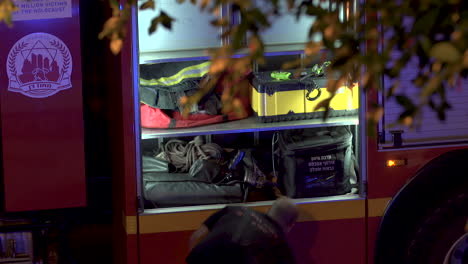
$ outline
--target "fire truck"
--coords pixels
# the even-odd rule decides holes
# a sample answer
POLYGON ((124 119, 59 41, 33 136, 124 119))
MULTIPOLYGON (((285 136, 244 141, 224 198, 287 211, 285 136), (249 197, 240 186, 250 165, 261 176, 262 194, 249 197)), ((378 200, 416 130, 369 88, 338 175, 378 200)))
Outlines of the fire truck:
MULTIPOLYGON (((204 50, 223 46, 218 29, 210 26, 211 17, 189 2, 157 1, 156 10, 133 10, 121 53, 117 56, 111 55, 104 41, 99 41, 93 23, 103 23, 99 16, 109 10, 96 3, 81 3, 77 0, 61 1, 45 0, 19 3, 20 11, 14 15, 13 31, 2 24, 0 32, 7 32, 2 44, 0 65, 3 187, 5 212, 15 212, 86 206, 85 156, 93 155, 84 151, 85 133, 83 115, 101 111, 108 137, 106 153, 110 161, 112 177, 114 263, 185 263, 190 235, 211 214, 227 205, 240 204, 265 212, 275 199, 266 183, 258 187, 258 181, 273 176, 272 180, 282 193, 292 197, 300 210, 299 221, 288 236, 298 263, 468 263, 468 238, 466 227, 468 211, 468 179, 466 175, 468 152, 467 96, 466 81, 461 82, 460 89, 447 92, 453 107, 443 123, 429 109, 425 110, 421 126, 415 129, 391 126, 398 118, 399 105, 376 91, 364 93, 356 88, 360 85, 348 84, 341 90, 347 97, 337 104, 347 104, 346 109, 324 120, 308 115, 296 116, 309 110, 292 110, 297 93, 269 87, 270 83, 256 82, 258 74, 280 70, 279 65, 287 61, 304 58, 303 47, 312 18, 295 19, 292 15, 281 17, 264 33, 266 64, 253 63, 253 77, 249 80, 252 103, 251 115, 235 120, 225 116, 209 124, 183 123, 184 118, 177 118, 177 99, 170 111, 154 101, 190 77, 204 77, 203 67, 210 61, 204 50), (248 182, 242 175, 240 184, 222 188, 218 184, 187 180, 188 171, 175 166, 167 156, 170 143, 189 144, 197 140, 231 152, 227 163, 231 166, 240 154, 255 156, 255 162, 244 165, 243 176, 250 167, 256 181, 248 182), (348 132, 349 146, 345 152, 353 154, 352 175, 346 178, 346 188, 317 194, 313 186, 326 187, 346 165, 335 166, 340 158, 308 145, 305 154, 284 154, 290 140, 299 136, 331 133, 343 128, 348 132), (177 18, 171 31, 160 28, 153 34, 148 34, 148 24, 161 10, 177 18), (370 137, 365 113, 375 102, 384 106, 384 116, 370 137), (323 178, 310 176, 313 170, 334 172, 323 178), (83 94, 97 94, 102 92, 83 106, 83 94), (289 157, 297 173, 288 173, 286 161, 289 157), (204 186, 195 190, 185 182, 204 186), (169 85, 162 82, 177 80, 169 85), (300 159, 307 160, 299 167, 300 159)), ((304 106, 320 94, 323 86, 313 78, 314 88, 300 90, 304 106)), ((411 62, 405 69, 407 78, 400 81, 407 86, 408 96, 417 96, 417 90, 411 90, 411 62)), ((357 1, 344 5, 327 4, 332 8, 343 9, 343 16, 358 9, 357 1)), ((224 15, 231 17, 236 16, 227 8, 224 15)), ((388 87, 390 81, 382 78, 382 86, 388 87)), ((199 115, 206 119, 207 108, 199 115)))

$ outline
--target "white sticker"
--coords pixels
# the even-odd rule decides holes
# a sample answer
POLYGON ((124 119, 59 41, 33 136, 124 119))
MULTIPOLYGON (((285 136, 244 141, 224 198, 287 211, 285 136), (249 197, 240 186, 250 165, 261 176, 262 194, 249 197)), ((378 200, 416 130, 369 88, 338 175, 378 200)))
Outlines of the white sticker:
POLYGON ((7 60, 7 70, 9 81, 8 91, 18 92, 30 97, 37 98, 43 98, 48 97, 62 90, 68 89, 72 87, 71 81, 72 65, 72 57, 68 48, 61 40, 53 35, 46 33, 33 33, 24 37, 17 41, 10 51, 7 60))
POLYGON ((14 0, 15 5, 20 9, 13 13, 12 19, 13 21, 32 20, 41 19, 64 18, 72 17, 72 5, 71 0, 14 0))

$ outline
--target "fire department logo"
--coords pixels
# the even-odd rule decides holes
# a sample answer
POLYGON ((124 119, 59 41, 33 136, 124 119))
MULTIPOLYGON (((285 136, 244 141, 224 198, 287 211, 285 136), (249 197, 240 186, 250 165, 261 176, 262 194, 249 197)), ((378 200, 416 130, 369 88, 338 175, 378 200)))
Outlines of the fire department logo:
POLYGON ((53 35, 46 33, 32 33, 17 41, 10 51, 7 60, 7 69, 9 81, 8 91, 18 92, 30 97, 37 98, 43 98, 48 97, 62 90, 71 88, 72 58, 67 46, 59 39, 53 35))

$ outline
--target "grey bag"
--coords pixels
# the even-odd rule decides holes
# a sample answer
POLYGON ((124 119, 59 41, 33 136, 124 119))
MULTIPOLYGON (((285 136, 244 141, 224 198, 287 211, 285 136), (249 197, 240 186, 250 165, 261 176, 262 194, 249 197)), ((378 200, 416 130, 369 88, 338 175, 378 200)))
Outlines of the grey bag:
POLYGON ((351 179, 357 178, 357 164, 352 145, 352 134, 348 127, 333 127, 329 128, 321 128, 298 130, 283 131, 279 136, 279 151, 281 159, 281 164, 280 182, 282 190, 290 197, 299 198, 344 194, 351 191, 351 179))
POLYGON ((158 207, 166 207, 192 205, 209 204, 215 204, 238 203, 243 201, 243 194, 242 187, 240 183, 233 184, 219 185, 204 181, 195 179, 188 174, 184 173, 146 173, 143 175, 144 181, 144 198, 152 202, 158 207))
POLYGON ((195 170, 193 175, 186 173, 168 173, 168 162, 164 160, 148 155, 143 155, 142 159, 143 163, 143 178, 144 198, 152 203, 157 207, 166 207, 207 204, 222 204, 243 202, 244 196, 243 187, 241 183, 235 183, 215 184, 212 181, 219 171, 215 164, 205 160, 206 165, 204 170, 195 170), (207 168, 212 168, 211 173, 207 171, 207 168))

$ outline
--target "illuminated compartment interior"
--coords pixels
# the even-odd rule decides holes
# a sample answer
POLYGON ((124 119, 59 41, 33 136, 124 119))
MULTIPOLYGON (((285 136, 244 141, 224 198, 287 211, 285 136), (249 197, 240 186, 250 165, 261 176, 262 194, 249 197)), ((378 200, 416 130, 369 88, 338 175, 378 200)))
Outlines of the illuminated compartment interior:
MULTIPOLYGON (((360 154, 359 129, 359 119, 357 114, 333 117, 326 120, 319 118, 267 123, 262 123, 253 115, 240 120, 226 121, 205 125, 183 128, 174 128, 179 123, 172 118, 158 124, 164 127, 150 128, 147 121, 141 121, 140 161, 141 169, 138 174, 140 203, 144 214, 185 211, 220 208, 226 204, 242 203, 250 205, 259 205, 270 204, 279 194, 286 195, 284 180, 282 157, 278 155, 279 147, 278 136, 287 137, 289 131, 298 131, 309 134, 316 130, 337 129, 346 128, 352 136, 351 145, 356 161, 356 176, 349 180, 351 188, 345 192, 315 195, 310 193, 296 196, 297 202, 313 202, 359 198, 362 190, 358 167, 360 154), (249 163, 246 157, 255 161, 249 163)), ((200 65, 209 60, 204 53, 205 48, 222 46, 217 36, 219 32, 210 26, 208 17, 204 17, 197 8, 185 7, 181 24, 175 24, 171 33, 165 29, 149 36, 146 26, 150 15, 157 15, 160 10, 150 11, 139 11, 138 21, 139 59, 139 79, 140 86, 135 89, 139 94, 139 102, 162 100, 162 93, 159 89, 156 95, 147 88, 159 85, 158 76, 172 65, 200 65), (184 23, 198 17, 197 23, 192 24, 188 33, 184 23)), ((267 44, 267 62, 262 65, 255 63, 251 66, 255 72, 279 70, 284 62, 300 59, 304 56, 300 50, 303 46, 301 38, 295 38, 294 43, 285 42, 278 33, 283 22, 285 29, 299 22, 286 20, 277 22, 271 31, 264 34, 267 44)), ((321 161, 325 156, 316 156, 308 153, 310 161, 306 161, 310 170, 326 170, 332 161, 321 161)), ((176 98, 170 105, 154 103, 172 109, 161 111, 166 114, 179 110, 176 101, 190 89, 185 86, 182 93, 174 92, 176 98)), ((169 13, 179 14, 181 6, 174 6, 164 0, 159 6, 169 13)), ((145 110, 140 107, 140 120, 143 120, 154 107, 145 106, 145 110)), ((188 66, 187 72, 192 73, 193 69, 188 66)), ((176 86, 172 86, 163 92, 178 90, 169 90, 176 86)), ((182 5, 191 5, 188 1, 182 5)), ((165 100, 171 96, 165 94, 165 100)), ((302 65, 309 68, 313 65, 302 65)))
POLYGON ((34 252, 33 243, 33 236, 32 232, 0 232, 0 263, 33 263, 34 252))

